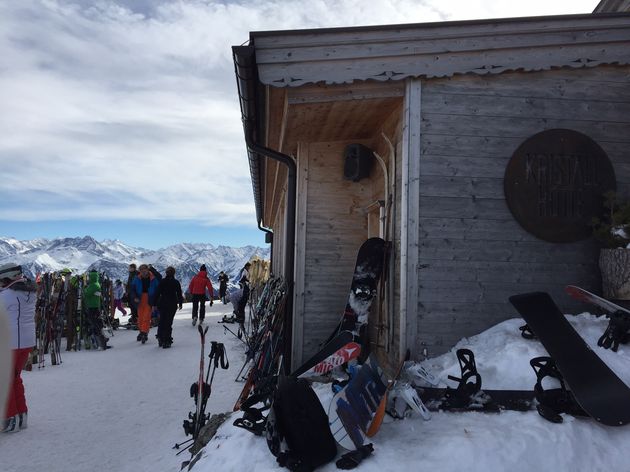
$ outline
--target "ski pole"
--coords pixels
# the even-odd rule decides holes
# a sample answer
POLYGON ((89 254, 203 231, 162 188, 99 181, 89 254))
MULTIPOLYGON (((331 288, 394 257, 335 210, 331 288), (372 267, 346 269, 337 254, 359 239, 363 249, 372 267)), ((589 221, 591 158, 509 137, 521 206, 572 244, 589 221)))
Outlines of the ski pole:
POLYGON ((225 333, 226 329, 228 331, 238 339, 244 344, 247 346, 248 346, 248 343, 246 341, 241 338, 229 328, 224 325, 223 328, 225 333))
MULTIPOLYGON (((207 401, 211 393, 211 386, 216 369, 220 364, 222 369, 229 369, 229 361, 226 354, 225 348, 223 343, 219 343, 216 341, 211 341, 211 349, 209 355, 209 362, 205 381, 202 390, 201 406, 200 413, 198 418, 202 418, 202 423, 205 423, 205 409, 207 401), (211 367, 212 365, 212 373, 210 377, 210 381, 208 382, 211 367)), ((199 434, 200 426, 197 435, 199 434)))

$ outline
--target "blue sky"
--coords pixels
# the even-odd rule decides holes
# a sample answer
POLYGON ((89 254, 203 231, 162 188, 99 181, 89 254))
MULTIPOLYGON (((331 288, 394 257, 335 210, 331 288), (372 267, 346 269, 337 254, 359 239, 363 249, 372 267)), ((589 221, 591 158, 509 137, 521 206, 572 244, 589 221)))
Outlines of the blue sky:
POLYGON ((523 3, 500 0, 229 0, 23 0, 0 2, 0 170, 0 235, 25 239, 80 236, 89 235, 99 239, 114 239, 152 249, 179 242, 206 242, 238 246, 246 244, 262 245, 265 236, 257 228, 230 47, 246 42, 251 31, 383 24, 580 13, 591 13, 598 0, 531 0, 523 3))
POLYGON ((253 218, 251 224, 240 227, 235 225, 227 226, 204 226, 191 221, 169 220, 135 220, 81 221, 71 220, 24 222, 0 221, 0 236, 11 237, 21 240, 33 239, 34 237, 52 239, 59 237, 81 237, 89 235, 100 241, 106 239, 118 239, 132 246, 148 249, 158 249, 180 243, 211 243, 215 245, 226 245, 236 247, 251 245, 265 247, 265 233, 259 230, 253 218))

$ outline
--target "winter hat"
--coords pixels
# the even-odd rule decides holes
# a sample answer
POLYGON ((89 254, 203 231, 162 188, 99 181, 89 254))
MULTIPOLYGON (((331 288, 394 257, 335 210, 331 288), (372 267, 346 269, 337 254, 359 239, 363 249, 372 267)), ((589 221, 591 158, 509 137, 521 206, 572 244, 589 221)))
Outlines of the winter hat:
POLYGON ((206 271, 206 267, 205 264, 202 264, 200 268, 200 271, 206 271))
POLYGON ((20 265, 13 263, 8 263, 0 265, 0 279, 4 278, 13 279, 20 277, 22 274, 22 269, 20 265))

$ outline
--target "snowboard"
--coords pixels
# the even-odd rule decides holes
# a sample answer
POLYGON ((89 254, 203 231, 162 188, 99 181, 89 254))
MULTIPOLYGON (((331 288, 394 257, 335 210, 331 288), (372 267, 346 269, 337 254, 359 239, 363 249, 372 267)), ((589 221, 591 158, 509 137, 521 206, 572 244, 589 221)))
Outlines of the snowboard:
POLYGON ((580 301, 596 306, 611 314, 620 312, 630 317, 630 310, 627 309, 608 300, 598 296, 586 290, 576 286, 569 285, 565 287, 565 292, 573 298, 580 301))
POLYGON ((289 375, 293 377, 298 377, 310 370, 322 362, 325 362, 329 357, 334 355, 341 349, 349 343, 353 343, 353 334, 348 331, 343 331, 335 335, 332 339, 331 339, 315 354, 289 375))
POLYGON ((335 439, 339 445, 348 450, 355 450, 362 446, 365 442, 370 424, 375 416, 387 389, 387 381, 374 356, 370 355, 347 385, 333 397, 328 410, 329 425, 335 439))
MULTIPOLYGON (((364 328, 367 324, 370 307, 377 292, 377 285, 383 270, 387 246, 386 242, 380 238, 369 238, 359 248, 349 294, 341 320, 327 342, 340 332, 345 330, 353 333, 356 340, 363 339, 362 346, 367 348, 367 333, 364 328)), ((364 355, 368 354, 364 348, 364 355)))
POLYGON ((317 364, 304 372, 299 374, 299 377, 309 377, 323 375, 331 371, 335 368, 356 358, 361 354, 361 346, 355 342, 351 341, 334 352, 317 364))
POLYGON ((566 319, 549 294, 542 292, 535 292, 512 296, 508 299, 524 319, 548 352, 571 390, 577 402, 583 410, 600 423, 611 426, 621 426, 630 422, 630 389, 591 349, 566 319))
POLYGON ((481 390, 469 398, 468 404, 455 406, 449 402, 446 388, 432 387, 416 387, 417 392, 429 411, 452 411, 456 412, 469 411, 473 411, 487 413, 499 413, 504 410, 521 411, 527 411, 535 409, 535 392, 532 390, 481 390))
POLYGON ((630 342, 630 310, 627 309, 576 286, 570 285, 564 288, 568 294, 574 298, 580 301, 591 304, 604 310, 609 321, 607 328, 598 340, 598 346, 617 352, 619 344, 625 344, 630 342))

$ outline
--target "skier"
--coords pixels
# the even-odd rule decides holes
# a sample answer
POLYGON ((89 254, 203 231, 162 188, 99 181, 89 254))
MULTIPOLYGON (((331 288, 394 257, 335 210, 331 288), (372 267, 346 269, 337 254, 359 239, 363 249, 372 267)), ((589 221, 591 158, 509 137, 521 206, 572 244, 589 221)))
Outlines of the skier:
POLYGON ((191 293, 193 306, 192 311, 192 325, 195 326, 197 321, 198 315, 199 314, 200 323, 204 322, 205 314, 206 288, 208 290, 210 298, 210 306, 213 306, 213 287, 211 282, 207 275, 206 266, 202 264, 198 273, 192 279, 187 290, 191 293))
POLYGON ((4 419, 2 426, 2 432, 16 432, 27 427, 27 408, 23 383, 20 376, 29 355, 35 344, 35 323, 36 289, 35 284, 24 277, 20 265, 9 263, 0 266, 0 303, 7 312, 10 326, 13 367, 13 375, 10 382, 4 419))
POLYGON ((183 305, 183 296, 180 282, 175 277, 175 268, 169 266, 166 270, 166 277, 159 282, 155 295, 156 303, 160 313, 157 337, 159 346, 163 348, 170 348, 172 343, 172 325, 173 319, 178 308, 181 310, 183 305))
MULTIPOLYGON (((154 299, 154 303, 152 303, 151 322, 151 327, 155 327, 159 326, 160 314, 157 304, 154 299)), ((157 279, 158 283, 163 279, 161 273, 150 264, 147 265, 151 274, 157 279)))
POLYGON ((226 294, 227 290, 227 283, 229 279, 228 275, 223 271, 221 271, 218 276, 219 285, 219 296, 224 305, 227 304, 226 294))
POLYGON ((110 346, 107 346, 108 338, 102 333, 103 325, 101 318, 101 288, 99 280, 99 275, 97 271, 91 270, 88 274, 88 278, 89 282, 84 291, 84 298, 87 311, 89 330, 92 340, 95 340, 101 350, 105 350, 110 346))
POLYGON ((122 312, 123 316, 127 316, 127 312, 123 305, 122 301, 123 295, 124 297, 125 290, 120 279, 116 279, 113 291, 114 299, 114 307, 122 312))
POLYGON ((134 280, 132 284, 132 293, 130 296, 134 301, 137 308, 138 324, 139 333, 136 339, 144 344, 148 339, 148 335, 150 328, 151 320, 151 316, 153 309, 154 297, 159 281, 149 270, 149 267, 145 264, 139 265, 139 275, 134 280))
POLYGON ((241 324, 245 322, 245 308, 247 304, 249 297, 250 292, 249 275, 249 269, 251 265, 248 261, 241 271, 241 276, 239 280, 239 284, 242 289, 242 294, 239 300, 237 308, 235 312, 236 317, 236 321, 241 324))
POLYGON ((66 325, 66 351, 72 350, 75 342, 76 332, 77 326, 76 322, 78 289, 77 291, 78 282, 77 277, 72 277, 71 270, 66 268, 59 272, 63 275, 64 281, 64 289, 66 293, 66 297, 64 306, 66 325))

